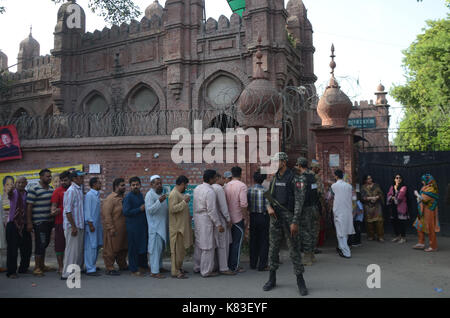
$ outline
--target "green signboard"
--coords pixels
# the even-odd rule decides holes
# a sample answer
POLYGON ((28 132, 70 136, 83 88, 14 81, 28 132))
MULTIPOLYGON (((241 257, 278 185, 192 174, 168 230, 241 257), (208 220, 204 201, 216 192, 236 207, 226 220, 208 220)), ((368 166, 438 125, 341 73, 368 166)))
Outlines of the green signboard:
POLYGON ((365 128, 363 129, 370 128, 376 128, 376 118, 374 117, 370 117, 368 118, 350 118, 348 121, 348 126, 358 128, 365 128))

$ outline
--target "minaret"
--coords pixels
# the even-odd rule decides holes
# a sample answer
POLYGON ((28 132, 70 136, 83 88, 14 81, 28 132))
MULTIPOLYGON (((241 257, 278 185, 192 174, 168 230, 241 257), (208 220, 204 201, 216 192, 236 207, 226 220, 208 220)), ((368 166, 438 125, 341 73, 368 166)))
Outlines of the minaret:
POLYGON ((40 45, 38 41, 33 38, 32 33, 32 27, 30 27, 30 32, 29 36, 20 43, 18 58, 18 64, 17 69, 19 73, 30 68, 33 66, 33 61, 35 57, 39 57, 40 53, 40 45))

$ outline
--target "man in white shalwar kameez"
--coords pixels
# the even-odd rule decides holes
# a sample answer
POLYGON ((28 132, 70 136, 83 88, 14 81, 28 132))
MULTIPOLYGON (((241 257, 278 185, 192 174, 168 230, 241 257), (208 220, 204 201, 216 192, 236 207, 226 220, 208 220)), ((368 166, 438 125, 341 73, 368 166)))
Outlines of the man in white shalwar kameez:
POLYGON ((214 234, 216 245, 216 258, 218 262, 219 272, 225 275, 235 275, 235 273, 229 269, 228 265, 229 249, 232 240, 231 231, 231 218, 229 214, 228 209, 225 193, 223 187, 225 180, 221 175, 217 174, 216 177, 216 183, 212 185, 216 195, 216 205, 219 218, 221 224, 225 231, 221 233, 215 227, 214 234))
POLYGON ((209 277, 218 275, 218 273, 214 271, 214 263, 216 243, 214 236, 214 228, 216 227, 220 233, 223 233, 225 230, 221 224, 217 211, 216 204, 216 195, 212 186, 215 182, 216 171, 212 170, 205 170, 203 177, 204 183, 196 187, 193 194, 194 199, 193 204, 193 215, 195 230, 194 266, 194 272, 199 272, 204 277, 209 277))
POLYGON ((347 258, 351 258, 351 252, 347 242, 348 236, 355 233, 353 224, 352 189, 351 185, 343 181, 344 173, 340 170, 335 170, 335 177, 337 182, 332 185, 331 188, 334 195, 333 212, 338 244, 337 250, 340 256, 347 258))
POLYGON ((86 268, 86 272, 88 276, 97 276, 101 275, 97 271, 96 264, 100 247, 103 246, 103 230, 101 220, 101 204, 100 197, 101 183, 98 178, 95 177, 89 180, 90 190, 86 195, 84 199, 84 214, 86 231, 85 229, 84 252, 84 260, 86 268))
POLYGON ((155 175, 150 178, 152 187, 145 197, 145 207, 148 226, 148 250, 150 257, 151 276, 155 278, 164 278, 166 277, 159 272, 166 272, 168 271, 163 269, 163 253, 167 243, 168 223, 168 211, 167 194, 163 194, 163 188, 160 177, 161 176, 155 175))

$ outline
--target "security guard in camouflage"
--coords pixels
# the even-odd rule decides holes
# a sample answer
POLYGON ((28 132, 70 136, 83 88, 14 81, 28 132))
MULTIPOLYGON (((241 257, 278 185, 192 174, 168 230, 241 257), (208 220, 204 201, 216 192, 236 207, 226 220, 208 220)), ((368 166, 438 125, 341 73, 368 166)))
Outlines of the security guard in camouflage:
POLYGON ((294 266, 294 272, 297 277, 297 284, 301 295, 305 297, 308 293, 303 276, 304 268, 302 264, 298 231, 299 231, 300 215, 294 212, 296 197, 295 185, 294 181, 295 173, 287 167, 288 156, 284 153, 277 153, 271 160, 279 162, 279 169, 273 178, 269 189, 264 196, 268 199, 267 209, 270 216, 269 245, 269 262, 270 274, 269 279, 262 289, 267 292, 276 286, 276 271, 279 266, 279 256, 280 248, 283 238, 283 234, 287 242, 292 262, 294 266))
POLYGON ((300 240, 304 253, 302 265, 311 266, 315 260, 314 251, 318 235, 320 217, 318 205, 319 205, 319 197, 318 186, 316 176, 312 171, 308 169, 308 160, 302 156, 297 159, 296 167, 298 172, 295 177, 295 189, 296 193, 295 198, 295 215, 301 215, 299 232, 300 234, 300 240))

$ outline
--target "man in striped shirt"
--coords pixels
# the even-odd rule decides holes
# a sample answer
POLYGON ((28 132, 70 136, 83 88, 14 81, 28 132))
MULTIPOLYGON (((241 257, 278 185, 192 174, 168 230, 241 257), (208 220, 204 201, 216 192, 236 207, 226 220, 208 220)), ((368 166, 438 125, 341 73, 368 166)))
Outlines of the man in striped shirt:
POLYGON ((51 199, 54 188, 50 185, 51 179, 51 171, 47 169, 44 169, 39 172, 40 179, 39 183, 30 186, 27 195, 27 231, 30 232, 34 231, 35 237, 35 267, 33 274, 37 276, 43 276, 45 271, 49 271, 52 269, 45 265, 45 251, 49 244, 52 229, 54 225, 54 218, 51 214, 51 199))
POLYGON ((248 189, 248 203, 250 215, 250 268, 254 269, 258 268, 258 271, 265 271, 269 270, 268 265, 269 239, 269 234, 270 218, 267 212, 267 208, 266 207, 268 203, 264 196, 265 188, 261 185, 267 176, 257 171, 252 175, 255 182, 254 186, 248 189))
POLYGON ((63 211, 64 223, 64 230, 66 245, 64 256, 64 267, 61 279, 66 280, 71 273, 68 270, 68 266, 73 265, 77 265, 81 267, 83 265, 84 255, 83 251, 84 243, 84 236, 85 220, 83 207, 84 199, 83 193, 81 187, 85 173, 75 169, 70 175, 71 185, 64 195, 63 211))

